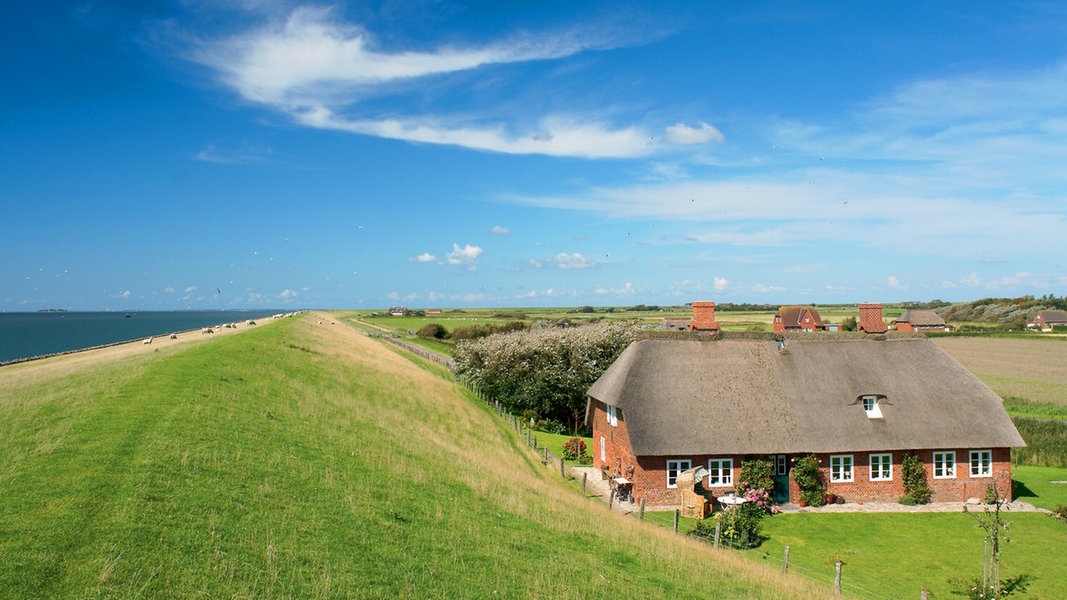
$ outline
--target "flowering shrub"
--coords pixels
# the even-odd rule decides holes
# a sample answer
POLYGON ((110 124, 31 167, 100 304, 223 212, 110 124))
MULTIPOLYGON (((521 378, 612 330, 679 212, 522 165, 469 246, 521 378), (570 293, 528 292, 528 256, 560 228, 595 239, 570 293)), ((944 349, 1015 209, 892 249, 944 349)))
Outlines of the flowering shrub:
POLYGON ((797 482, 800 492, 800 500, 812 506, 821 506, 825 500, 826 485, 821 472, 818 458, 814 455, 809 455, 796 460, 792 472, 793 479, 797 482))
POLYGON ((762 519, 766 516, 779 513, 779 508, 774 503, 766 489, 760 488, 750 488, 743 496, 746 502, 730 506, 716 513, 713 519, 706 519, 697 524, 697 531, 706 535, 713 533, 715 522, 720 523, 720 540, 733 547, 749 548, 758 546, 763 541, 760 535, 762 519))
POLYGON ((588 454, 585 442, 579 438, 573 437, 566 442, 563 446, 562 453, 565 460, 579 463, 580 464, 592 464, 592 457, 588 454))
POLYGON ((640 330, 636 325, 608 323, 565 328, 546 328, 491 335, 482 339, 459 342, 454 352, 455 370, 459 377, 490 397, 500 401, 511 413, 520 414, 529 409, 546 419, 569 423, 577 430, 584 417, 587 390, 637 336, 640 330))

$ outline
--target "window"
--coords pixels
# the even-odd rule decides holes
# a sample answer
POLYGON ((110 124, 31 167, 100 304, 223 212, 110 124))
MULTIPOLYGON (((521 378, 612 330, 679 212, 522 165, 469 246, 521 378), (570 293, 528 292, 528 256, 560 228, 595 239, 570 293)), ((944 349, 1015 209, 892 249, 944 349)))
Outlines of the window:
POLYGON ((732 486, 732 477, 733 459, 729 458, 722 458, 720 459, 710 459, 708 468, 709 472, 709 486, 732 486))
POLYGON ((882 418, 882 414, 879 407, 878 400, 879 400, 878 396, 869 395, 871 396, 861 396, 863 408, 868 418, 882 418))
POLYGON ((667 488, 677 488, 677 478, 680 473, 691 468, 691 460, 687 459, 674 459, 666 461, 666 478, 667 488))
POLYGON ((600 439, 600 450, 601 462, 606 462, 606 446, 605 437, 601 436, 600 439))
POLYGON ((607 422, 612 426, 617 426, 617 408, 611 405, 607 405, 607 422))
POLYGON ((934 479, 955 478, 955 451, 936 451, 933 453, 934 473, 934 479))
POLYGON ((848 482, 853 481, 853 455, 849 454, 843 455, 830 455, 831 479, 832 482, 848 482))
POLYGON ((892 480, 892 453, 880 453, 878 454, 871 454, 869 458, 870 473, 869 477, 871 481, 888 481, 892 480))
POLYGON ((775 468, 774 473, 778 476, 782 476, 787 475, 788 471, 788 461, 786 455, 774 455, 773 457, 775 468))
POLYGON ((971 477, 988 477, 992 476, 991 450, 972 450, 970 453, 970 473, 971 477))

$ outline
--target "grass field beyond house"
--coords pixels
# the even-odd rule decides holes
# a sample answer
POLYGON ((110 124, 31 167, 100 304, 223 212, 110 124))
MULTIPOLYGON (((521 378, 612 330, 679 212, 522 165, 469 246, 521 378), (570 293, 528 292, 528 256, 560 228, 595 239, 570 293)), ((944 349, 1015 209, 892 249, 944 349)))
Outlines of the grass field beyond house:
POLYGON ((798 579, 618 515, 587 501, 534 458, 511 428, 439 372, 425 370, 392 349, 346 327, 319 326, 310 314, 198 345, 141 354, 127 361, 90 363, 65 369, 60 377, 47 377, 49 363, 28 363, 0 369, 0 598, 348 598, 352 597, 435 598, 819 598, 827 592, 798 579))

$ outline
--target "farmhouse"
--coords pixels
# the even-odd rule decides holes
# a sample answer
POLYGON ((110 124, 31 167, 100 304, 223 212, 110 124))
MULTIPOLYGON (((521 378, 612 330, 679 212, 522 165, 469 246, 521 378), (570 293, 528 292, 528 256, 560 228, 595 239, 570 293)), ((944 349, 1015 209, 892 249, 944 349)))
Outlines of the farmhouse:
POLYGON ((797 502, 800 490, 790 476, 793 461, 810 453, 818 456, 829 491, 849 501, 896 501, 904 494, 901 465, 905 453, 915 453, 925 466, 933 501, 959 501, 984 496, 988 485, 995 484, 1001 496, 1011 499, 1010 448, 1025 445, 996 394, 923 335, 895 333, 876 336, 853 333, 761 334, 745 333, 659 333, 647 333, 628 347, 588 391, 586 422, 592 426, 594 465, 615 473, 632 473, 632 497, 651 506, 678 505, 677 476, 686 469, 704 467, 709 472, 701 485, 716 497, 734 489, 742 459, 770 459, 775 466, 775 501, 797 502))
POLYGON ((1055 310, 1043 310, 1037 312, 1033 321, 1027 323, 1027 328, 1036 328, 1045 331, 1050 331, 1055 327, 1067 327, 1067 311, 1055 310))
POLYGON ((943 318, 935 312, 931 310, 923 310, 909 309, 900 315, 892 324, 894 329, 898 331, 946 331, 950 329, 943 318))
POLYGON ((782 306, 774 317, 773 326, 773 332, 795 332, 800 331, 809 332, 826 329, 818 312, 815 308, 808 306, 782 306))

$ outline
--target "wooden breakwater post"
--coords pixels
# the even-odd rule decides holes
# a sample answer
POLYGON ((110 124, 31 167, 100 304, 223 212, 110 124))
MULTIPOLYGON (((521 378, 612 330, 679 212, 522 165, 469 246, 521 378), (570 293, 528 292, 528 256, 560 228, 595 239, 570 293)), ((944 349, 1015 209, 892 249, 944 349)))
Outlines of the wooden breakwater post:
POLYGON ((835 563, 835 575, 834 584, 835 592, 838 596, 842 594, 841 582, 842 568, 843 564, 840 560, 835 563))
POLYGON ((789 556, 790 549, 789 545, 785 545, 784 547, 782 563, 782 571, 783 573, 788 570, 789 556))

